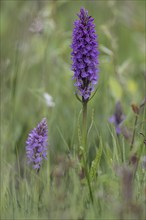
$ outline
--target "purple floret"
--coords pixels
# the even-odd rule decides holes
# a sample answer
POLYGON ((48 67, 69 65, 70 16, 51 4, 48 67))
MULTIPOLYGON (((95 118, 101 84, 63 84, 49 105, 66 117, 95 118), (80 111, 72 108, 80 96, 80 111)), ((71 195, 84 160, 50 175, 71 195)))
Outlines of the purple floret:
POLYGON ((116 133, 119 134, 121 133, 121 125, 125 118, 125 114, 124 116, 122 109, 121 104, 120 102, 117 102, 115 107, 115 111, 114 115, 113 115, 109 118, 109 122, 114 124, 116 129, 116 133))
POLYGON ((78 14, 79 20, 74 21, 74 28, 72 36, 72 46, 71 44, 72 52, 71 54, 72 58, 72 69, 74 73, 73 79, 75 79, 75 85, 77 88, 77 94, 81 96, 83 101, 87 101, 90 97, 92 91, 94 91, 94 85, 97 84, 98 78, 98 56, 99 52, 98 49, 97 36, 95 32, 95 28, 94 19, 90 16, 88 15, 88 11, 84 10, 86 9, 80 8, 80 13, 78 14))
POLYGON ((32 130, 29 134, 26 143, 26 154, 28 161, 28 163, 33 165, 33 168, 39 170, 42 163, 43 159, 47 159, 47 154, 48 136, 48 131, 47 122, 45 118, 37 125, 37 127, 32 130))

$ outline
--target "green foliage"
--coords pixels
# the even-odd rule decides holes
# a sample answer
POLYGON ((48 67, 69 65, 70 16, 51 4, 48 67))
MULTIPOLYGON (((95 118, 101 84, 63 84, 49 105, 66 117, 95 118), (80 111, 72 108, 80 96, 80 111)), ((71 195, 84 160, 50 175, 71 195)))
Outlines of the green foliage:
POLYGON ((98 150, 97 150, 95 158, 92 162, 90 170, 90 180, 93 181, 96 179, 97 172, 100 162, 102 154, 102 151, 103 145, 101 144, 98 150))
POLYGON ((145 219, 145 191, 146 171, 141 167, 142 156, 146 155, 146 147, 144 143, 144 137, 139 133, 142 132, 146 136, 146 125, 145 121, 146 107, 142 108, 138 118, 138 122, 135 128, 135 139, 132 151, 130 151, 131 137, 133 130, 135 115, 130 107, 131 103, 141 103, 146 93, 145 56, 145 1, 66 1, 40 1, 13 1, 1 1, 0 27, 1 41, 1 103, 0 107, 1 113, 1 196, 0 207, 1 219, 126 219, 145 219), (89 198, 89 192, 85 177, 84 170, 81 170, 80 152, 81 140, 81 104, 76 98, 74 94, 75 89, 70 68, 71 63, 70 56, 71 48, 70 48, 73 23, 80 8, 84 6, 95 19, 99 43, 100 78, 95 95, 88 104, 88 146, 89 150, 88 165, 94 202, 92 204, 89 198), (25 154, 25 142, 29 132, 43 117, 47 118, 49 130, 48 160, 44 162, 43 166, 38 176, 27 164, 25 154), (116 136, 114 125, 108 122, 109 117, 114 114, 115 102, 120 99, 126 119, 123 124, 123 135, 116 136), (132 184, 133 194, 132 200, 127 202, 126 198, 123 198, 124 191, 129 185, 123 181, 125 165, 128 171, 133 170, 134 175, 132 184), (49 107, 44 97, 44 93, 48 93, 52 96, 55 103, 55 107, 49 107), (135 155, 139 158, 136 165, 129 161, 134 161, 135 155))

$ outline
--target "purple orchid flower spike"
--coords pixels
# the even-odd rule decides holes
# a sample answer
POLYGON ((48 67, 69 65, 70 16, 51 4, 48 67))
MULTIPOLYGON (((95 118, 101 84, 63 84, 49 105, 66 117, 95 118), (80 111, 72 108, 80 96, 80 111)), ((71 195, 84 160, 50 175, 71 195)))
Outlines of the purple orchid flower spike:
POLYGON ((113 115, 109 118, 109 122, 114 124, 116 129, 116 133, 119 134, 121 133, 121 125, 125 118, 125 114, 124 116, 122 109, 121 104, 120 102, 117 102, 115 107, 115 111, 114 115, 113 115))
POLYGON ((90 16, 88 15, 88 11, 81 7, 79 15, 78 13, 79 20, 74 21, 74 28, 72 36, 72 46, 71 44, 72 52, 71 54, 72 58, 72 69, 74 73, 73 79, 75 79, 75 85, 77 88, 76 94, 82 97, 82 101, 88 101, 90 97, 91 93, 94 89, 95 84, 97 84, 98 80, 98 71, 99 71, 97 67, 98 63, 98 56, 99 52, 98 49, 97 36, 95 32, 95 28, 94 19, 90 16))
POLYGON ((37 172, 39 172, 43 159, 47 159, 47 153, 48 137, 48 133, 47 122, 45 118, 37 125, 37 127, 32 130, 29 134, 26 143, 26 154, 28 161, 28 163, 33 165, 33 168, 37 170, 37 172))

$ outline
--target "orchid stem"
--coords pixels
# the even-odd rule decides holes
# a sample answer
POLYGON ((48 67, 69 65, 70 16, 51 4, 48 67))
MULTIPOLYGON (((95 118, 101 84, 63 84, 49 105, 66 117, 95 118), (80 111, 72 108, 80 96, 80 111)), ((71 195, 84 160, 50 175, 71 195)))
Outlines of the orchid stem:
POLYGON ((89 190, 90 197, 93 204, 93 198, 91 186, 90 181, 89 173, 87 163, 87 155, 88 151, 87 146, 87 101, 82 101, 83 107, 83 114, 82 129, 82 143, 84 150, 83 157, 83 161, 84 165, 85 173, 86 178, 89 190))
POLYGON ((132 150, 133 148, 135 136, 136 128, 138 119, 138 115, 137 113, 135 117, 134 128, 132 138, 130 149, 132 150))
POLYGON ((86 157, 87 155, 87 102, 83 102, 83 114, 82 129, 82 143, 85 150, 86 157))

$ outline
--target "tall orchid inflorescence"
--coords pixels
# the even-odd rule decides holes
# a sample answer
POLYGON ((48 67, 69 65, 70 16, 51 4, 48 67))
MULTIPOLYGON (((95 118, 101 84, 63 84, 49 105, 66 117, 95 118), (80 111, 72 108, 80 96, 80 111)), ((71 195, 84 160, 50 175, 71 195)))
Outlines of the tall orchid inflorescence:
POLYGON ((33 165, 33 168, 37 170, 37 172, 39 171, 42 163, 43 159, 47 159, 47 153, 48 137, 48 133, 47 122, 45 118, 37 125, 37 127, 32 130, 29 134, 26 143, 26 153, 28 161, 28 163, 33 165))
POLYGON ((75 85, 77 88, 77 95, 81 96, 82 97, 82 101, 88 101, 90 97, 91 93, 94 89, 94 85, 97 84, 98 78, 98 67, 97 69, 98 61, 98 56, 99 52, 98 49, 97 36, 95 32, 95 28, 94 19, 90 16, 88 15, 88 11, 81 7, 79 15, 78 13, 79 20, 74 21, 74 28, 72 38, 72 46, 71 44, 72 51, 71 55, 73 64, 72 65, 72 69, 74 73, 73 79, 75 79, 75 85))
POLYGON ((82 155, 81 155, 83 162, 83 168, 85 172, 86 177, 89 189, 90 197, 93 203, 93 198, 91 186, 90 182, 90 178, 88 170, 87 159, 88 155, 87 130, 87 106, 88 102, 91 98, 91 94, 94 90, 95 83, 96 85, 98 81, 98 56, 99 52, 98 49, 97 36, 95 32, 95 28, 94 19, 90 16, 88 15, 88 11, 81 7, 79 15, 78 13, 78 15, 79 19, 74 22, 74 28, 72 36, 72 46, 71 44, 72 51, 71 55, 72 61, 72 69, 74 73, 73 79, 75 80, 75 86, 77 87, 76 94, 77 98, 82 102, 82 114, 83 118, 82 123, 82 138, 81 149, 82 155))

